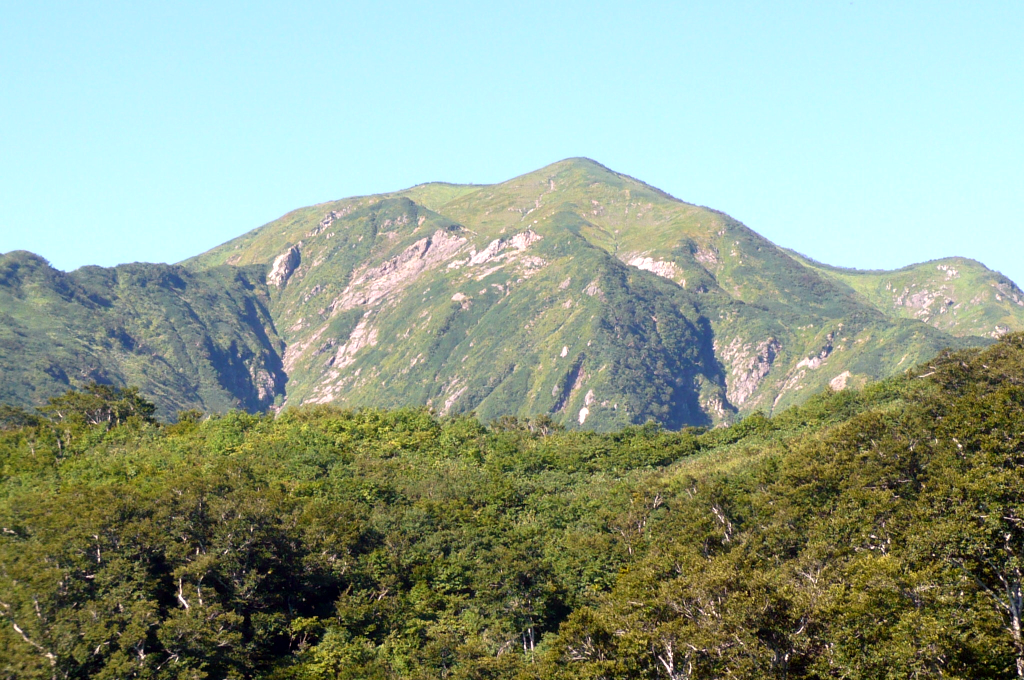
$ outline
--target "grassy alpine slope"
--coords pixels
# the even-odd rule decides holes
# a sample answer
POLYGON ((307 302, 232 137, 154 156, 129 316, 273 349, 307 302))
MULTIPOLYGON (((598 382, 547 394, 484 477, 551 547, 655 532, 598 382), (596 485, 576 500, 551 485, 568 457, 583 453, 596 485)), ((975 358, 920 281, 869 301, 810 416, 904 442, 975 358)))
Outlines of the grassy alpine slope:
POLYGON ((1010 282, 968 260, 942 270, 925 265, 879 276, 827 268, 784 251, 723 213, 689 204, 587 159, 569 159, 497 185, 426 184, 390 194, 356 197, 300 209, 173 268, 143 265, 42 276, 29 288, 0 279, 0 314, 11 320, 0 339, 12 379, 0 385, 0 403, 35 403, 94 377, 117 385, 138 384, 167 416, 184 407, 265 409, 324 402, 346 407, 428 406, 441 414, 474 413, 485 421, 505 415, 545 414, 567 426, 606 432, 652 419, 670 428, 727 423, 752 412, 783 410, 827 386, 839 389, 894 375, 948 347, 982 346, 1006 330, 1024 328, 1024 298, 1010 282), (68 297, 63 288, 117 280, 110 306, 96 306, 86 294, 68 297))
POLYGON ((813 269, 847 285, 875 307, 897 317, 919 319, 957 336, 970 335, 998 337, 1002 334, 1024 330, 1024 293, 1011 280, 975 261, 965 258, 948 258, 909 266, 893 271, 869 271, 831 267, 791 252, 800 261, 813 269))
POLYGON ((272 311, 287 345, 288 404, 331 401, 346 406, 428 405, 443 413, 473 411, 487 419, 501 414, 550 413, 558 422, 606 431, 652 418, 671 427, 726 422, 743 413, 784 408, 827 386, 861 385, 908 368, 947 347, 985 342, 975 337, 958 338, 924 323, 891 315, 837 279, 818 272, 724 214, 678 201, 665 193, 585 159, 571 159, 494 186, 423 185, 397 194, 355 198, 297 211, 185 263, 195 269, 224 264, 262 264, 288 274, 272 287, 272 311))
POLYGON ((560 430, 549 420, 500 419, 487 426, 466 416, 439 417, 424 410, 348 411, 322 405, 290 410, 276 418, 237 412, 160 426, 136 395, 103 388, 57 400, 44 418, 9 408, 0 413, 0 678, 16 678, 361 678, 903 678, 907 677, 1012 678, 1024 667, 1024 643, 1019 637, 1024 478, 1024 335, 1010 335, 989 348, 942 355, 902 376, 859 389, 821 393, 770 418, 756 414, 729 428, 669 432, 652 424, 605 434, 560 430))

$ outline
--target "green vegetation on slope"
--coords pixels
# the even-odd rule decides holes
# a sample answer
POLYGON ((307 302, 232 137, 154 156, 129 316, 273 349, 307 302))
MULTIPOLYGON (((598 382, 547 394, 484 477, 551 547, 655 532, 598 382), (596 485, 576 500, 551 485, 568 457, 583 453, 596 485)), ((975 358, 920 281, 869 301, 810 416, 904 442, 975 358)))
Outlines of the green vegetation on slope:
MULTIPOLYGON (((32 303, 16 285, 0 283, 3 359, 12 376, 0 390, 0 403, 42 403, 48 397, 93 378, 138 385, 165 416, 191 406, 218 412, 236 405, 254 411, 322 402, 349 407, 427 406, 441 415, 476 413, 482 418, 546 414, 562 426, 607 432, 652 418, 669 428, 727 424, 759 410, 774 414, 827 387, 839 390, 894 375, 946 348, 982 347, 1007 330, 1024 329, 1024 295, 1009 282, 965 259, 882 274, 839 271, 786 252, 723 213, 686 203, 588 159, 576 157, 495 185, 424 184, 399 192, 350 198, 302 208, 172 268, 138 265, 43 275, 32 303), (116 289, 107 307, 96 307, 87 297, 116 289), (66 299, 57 291, 77 287, 86 292, 66 299), (109 339, 130 339, 129 348, 109 339)), ((9 254, 5 263, 31 259, 28 254, 9 254)))
POLYGON ((892 271, 846 269, 825 265, 794 253, 790 253, 808 267, 848 286, 879 310, 891 316, 920 320, 957 336, 971 335, 997 337, 1008 332, 1024 331, 1024 293, 1009 279, 977 262, 966 258, 947 258, 913 265, 892 271))
POLYGON ((260 264, 286 272, 271 289, 271 310, 287 345, 288 405, 331 402, 346 406, 427 405, 441 412, 475 412, 485 417, 545 413, 567 426, 609 431, 651 417, 670 427, 728 422, 751 411, 783 409, 830 385, 840 388, 892 375, 947 348, 983 344, 981 338, 957 338, 921 322, 892 318, 843 283, 815 271, 723 213, 683 203, 654 188, 586 159, 570 159, 500 184, 484 186, 424 185, 396 194, 355 198, 298 211, 188 262, 193 269, 222 263, 260 264))
POLYGON ((770 419, 758 413, 729 428, 667 432, 652 424, 605 434, 561 431, 549 420, 500 419, 486 426, 464 416, 439 418, 423 410, 351 411, 321 406, 286 411, 276 419, 236 412, 204 420, 190 413, 169 427, 152 422, 134 393, 95 389, 87 395, 68 395, 46 419, 7 407, 0 414, 0 674, 7 678, 747 678, 1016 678, 1024 660, 1020 636, 1024 494, 1024 336, 1015 334, 987 349, 945 354, 903 376, 859 390, 823 393, 770 419))
POLYGON ((233 408, 266 409, 285 388, 280 356, 283 349, 270 316, 263 267, 217 267, 194 273, 175 265, 131 264, 109 269, 89 266, 68 274, 52 269, 44 259, 22 251, 0 256, 0 404, 38 404, 72 386, 97 381, 123 386, 133 384, 158 404, 165 419, 181 409, 196 408, 221 412, 233 408))

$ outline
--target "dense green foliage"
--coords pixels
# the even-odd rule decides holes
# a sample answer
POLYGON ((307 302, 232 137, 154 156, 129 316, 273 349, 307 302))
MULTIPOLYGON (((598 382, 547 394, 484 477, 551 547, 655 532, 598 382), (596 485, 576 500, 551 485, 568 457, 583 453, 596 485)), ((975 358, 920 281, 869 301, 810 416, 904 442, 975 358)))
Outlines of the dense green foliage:
POLYGON ((730 428, 668 432, 651 423, 605 434, 561 430, 550 418, 502 418, 485 425, 467 416, 440 417, 425 410, 347 411, 324 406, 287 410, 276 419, 237 411, 209 418, 184 412, 172 426, 153 422, 136 392, 96 388, 55 401, 42 415, 6 408, 0 419, 0 677, 9 678, 651 678, 1010 678, 1020 673, 1024 518, 1024 336, 1016 335, 985 349, 948 353, 904 376, 857 391, 826 392, 770 418, 756 412, 730 428))

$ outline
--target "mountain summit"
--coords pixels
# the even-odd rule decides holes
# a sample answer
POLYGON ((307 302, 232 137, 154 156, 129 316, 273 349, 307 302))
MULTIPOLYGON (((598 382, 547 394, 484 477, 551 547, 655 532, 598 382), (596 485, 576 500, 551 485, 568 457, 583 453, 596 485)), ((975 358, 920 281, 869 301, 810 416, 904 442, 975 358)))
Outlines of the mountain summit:
POLYGON ((179 265, 133 265, 107 270, 92 267, 62 275, 28 254, 12 253, 0 258, 0 314, 4 315, 2 367, 11 377, 0 388, 3 401, 36 400, 87 377, 139 384, 168 414, 183 407, 261 409, 327 402, 349 407, 424 405, 443 413, 475 411, 482 418, 547 414, 566 425, 605 430, 652 419, 670 427, 717 424, 755 410, 771 411, 800 401, 825 385, 838 390, 903 370, 949 346, 980 345, 1005 332, 1024 329, 1024 294, 1011 281, 971 260, 956 258, 885 273, 831 268, 780 248, 725 214, 690 204, 588 159, 569 159, 496 185, 425 184, 394 193, 351 198, 300 209, 179 265))

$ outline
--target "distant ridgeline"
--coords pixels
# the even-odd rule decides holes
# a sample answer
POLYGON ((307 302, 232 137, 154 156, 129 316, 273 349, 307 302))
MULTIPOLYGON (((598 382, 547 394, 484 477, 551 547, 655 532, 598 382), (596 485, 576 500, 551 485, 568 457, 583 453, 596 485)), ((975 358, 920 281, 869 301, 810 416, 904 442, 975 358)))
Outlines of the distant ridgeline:
POLYGON ((570 159, 495 186, 428 184, 390 194, 352 198, 301 209, 177 266, 136 264, 107 269, 87 267, 65 275, 24 251, 0 256, 0 404, 37 405, 71 387, 95 381, 116 386, 137 385, 165 420, 183 409, 264 411, 303 404, 388 408, 424 405, 441 415, 472 412, 485 422, 501 416, 531 417, 540 413, 567 427, 608 431, 652 419, 669 428, 723 424, 759 410, 768 414, 797 403, 827 386, 839 390, 900 373, 944 349, 984 345, 1005 333, 1024 330, 1024 294, 1008 279, 972 260, 953 258, 886 272, 835 269, 782 249, 720 212, 685 203, 587 159, 570 159))
POLYGON ((1018 678, 1024 670, 1021 595, 1024 577, 1024 334, 1009 334, 988 348, 946 353, 886 381, 817 394, 770 417, 756 413, 729 427, 664 430, 652 422, 607 434, 563 429, 550 414, 527 420, 508 415, 485 424, 465 415, 441 416, 425 408, 389 411, 316 405, 287 409, 277 417, 234 411, 208 418, 186 411, 170 426, 153 419, 155 407, 136 391, 98 384, 54 398, 38 412, 0 406, 0 679, 70 678, 459 679, 622 679, 1018 678))

